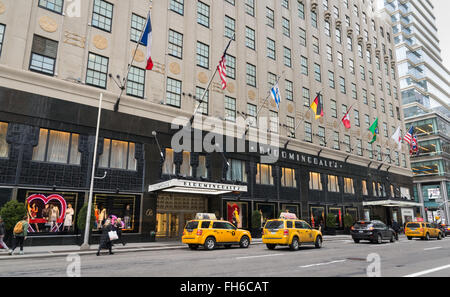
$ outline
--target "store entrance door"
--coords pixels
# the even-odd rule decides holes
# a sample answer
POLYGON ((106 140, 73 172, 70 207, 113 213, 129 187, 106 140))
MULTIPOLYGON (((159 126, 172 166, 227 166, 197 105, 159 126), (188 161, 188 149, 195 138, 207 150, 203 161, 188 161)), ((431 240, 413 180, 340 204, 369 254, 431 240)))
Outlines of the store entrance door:
POLYGON ((195 213, 179 212, 164 212, 162 213, 157 213, 157 231, 156 236, 160 238, 179 239, 182 235, 184 227, 187 221, 191 220, 195 217, 195 213))

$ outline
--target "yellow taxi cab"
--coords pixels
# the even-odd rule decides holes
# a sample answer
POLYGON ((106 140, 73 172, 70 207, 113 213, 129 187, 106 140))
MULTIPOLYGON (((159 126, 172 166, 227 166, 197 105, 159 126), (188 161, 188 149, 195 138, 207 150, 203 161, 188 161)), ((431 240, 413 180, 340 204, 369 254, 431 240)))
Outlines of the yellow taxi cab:
POLYGON ((218 246, 225 246, 227 249, 233 245, 238 245, 242 248, 248 248, 251 242, 251 236, 249 231, 240 229, 229 222, 224 220, 218 220, 214 214, 197 214, 194 220, 188 221, 184 229, 182 237, 182 243, 187 244, 190 249, 194 250, 201 246, 202 246, 207 250, 212 250, 218 246))
POLYGON ((322 234, 320 231, 313 229, 307 222, 297 219, 296 214, 286 213, 282 213, 279 219, 268 220, 264 227, 263 232, 262 240, 266 245, 268 249, 275 249, 276 245, 289 246, 291 250, 298 250, 301 243, 302 244, 313 244, 317 248, 321 248, 323 240, 322 234))
POLYGON ((431 238, 436 238, 440 241, 443 237, 442 231, 434 226, 433 224, 425 222, 408 222, 405 227, 405 234, 410 241, 413 238, 419 238, 423 239, 428 240, 431 238))

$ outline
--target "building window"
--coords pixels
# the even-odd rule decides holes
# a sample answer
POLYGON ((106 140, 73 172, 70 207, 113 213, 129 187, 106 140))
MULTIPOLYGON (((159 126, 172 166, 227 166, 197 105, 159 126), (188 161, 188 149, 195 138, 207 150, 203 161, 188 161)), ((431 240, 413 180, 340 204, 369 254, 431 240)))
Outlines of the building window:
POLYGON ((236 99, 235 99, 231 97, 225 96, 225 120, 233 122, 237 121, 236 120, 236 99))
POLYGON ((316 12, 312 11, 311 12, 311 23, 314 28, 317 28, 317 16, 316 12))
POLYGON ((199 42, 197 42, 197 66, 199 66, 203 68, 209 69, 209 46, 203 43, 199 42))
POLYGON ((331 110, 331 116, 335 118, 337 118, 337 104, 335 100, 331 100, 330 102, 331 102, 330 106, 331 110))
POLYGON ((7 133, 8 127, 8 123, 0 122, 0 158, 8 158, 9 154, 9 145, 6 140, 7 133))
POLYGON ((246 42, 246 46, 251 49, 255 50, 255 32, 252 28, 246 27, 246 33, 245 38, 246 42))
POLYGON ((135 143, 131 142, 122 141, 105 138, 103 146, 103 152, 99 158, 99 167, 102 168, 120 169, 127 170, 136 171, 137 167, 137 163, 135 157, 135 143))
POLYGON ((166 148, 165 151, 164 164, 163 162, 162 174, 167 175, 175 174, 174 152, 174 150, 169 148, 166 148))
POLYGON ((182 162, 180 166, 180 175, 185 177, 192 176, 191 156, 190 152, 183 151, 182 154, 182 162))
POLYGON ((230 38, 234 38, 235 32, 235 19, 231 18, 232 17, 225 16, 225 37, 230 38))
POLYGON ((185 14, 184 13, 184 0, 171 0, 170 3, 170 10, 171 10, 181 15, 185 14))
POLYGON ((109 59, 105 57, 91 53, 89 53, 88 60, 86 79, 86 84, 102 88, 106 88, 107 80, 108 69, 109 59))
POLYGON ((339 132, 334 131, 334 144, 333 148, 336 150, 340 150, 339 132))
POLYGON ((288 37, 290 37, 290 21, 287 19, 283 17, 282 20, 282 24, 283 34, 288 37))
POLYGON ((228 159, 228 162, 229 166, 228 166, 226 179, 229 181, 235 181, 247 183, 247 179, 246 166, 244 161, 233 159, 228 159))
POLYGON ((146 24, 146 18, 144 18, 140 16, 133 13, 131 19, 131 30, 130 34, 131 38, 131 41, 136 42, 138 42, 141 36, 141 33, 143 29, 146 24))
POLYGON ((209 5, 199 1, 198 3, 197 1, 197 23, 209 28, 210 9, 209 5))
POLYGON ((304 19, 305 19, 305 15, 304 8, 305 8, 303 3, 299 1, 298 2, 298 14, 299 18, 304 19))
POLYGON ((208 178, 208 174, 206 160, 206 156, 202 155, 200 155, 199 158, 199 163, 197 168, 196 175, 197 177, 204 178, 204 179, 208 178))
POLYGON ((169 55, 177 58, 182 59, 183 39, 183 35, 175 31, 171 30, 169 30, 168 47, 168 53, 169 55))
POLYGON ((321 82, 321 72, 320 65, 316 63, 314 63, 314 77, 316 81, 321 82))
POLYGON ((308 75, 308 59, 306 57, 302 56, 301 57, 301 73, 305 75, 308 75))
MULTIPOLYGON (((49 75, 54 75, 57 54, 58 46, 58 42, 36 35, 34 35, 31 54, 31 59, 29 69, 32 71, 38 72, 49 75)), ((0 35, 3 36, 3 34, 0 35)))
POLYGON ((227 54, 226 57, 227 76, 227 77, 231 79, 235 79, 236 75, 236 58, 233 56, 227 54))
POLYGON ((362 193, 364 196, 368 196, 367 182, 366 180, 362 180, 362 193))
POLYGON ((266 25, 267 25, 272 28, 274 28, 274 10, 273 10, 268 7, 266 7, 266 21, 267 19, 266 25))
POLYGON ((304 140, 307 142, 313 143, 312 142, 312 127, 311 123, 307 122, 305 122, 304 130, 305 132, 305 136, 304 140))
POLYGON ((352 178, 344 178, 344 193, 349 194, 355 194, 354 186, 352 178))
POLYGON ((320 126, 319 125, 318 130, 319 144, 322 146, 326 146, 325 139, 325 128, 320 126))
POLYGON ((182 86, 182 82, 178 80, 170 78, 167 78, 166 95, 166 104, 169 105, 177 107, 181 107, 181 98, 182 86))
POLYGON ((5 27, 7 27, 3 24, 0 24, 0 56, 1 56, 3 44, 4 43, 5 27))
POLYGON ((255 66, 251 64, 247 63, 246 72, 247 76, 246 74, 247 80, 246 78, 247 84, 248 85, 254 87, 256 87, 256 66, 255 66))
POLYGON ((331 71, 327 72, 329 73, 328 78, 329 76, 329 87, 333 88, 334 90, 335 86, 334 73, 331 71))
POLYGON ((296 178, 295 173, 295 169, 288 168, 284 168, 284 166, 282 169, 281 186, 285 187, 296 188, 297 186, 296 178))
POLYGON ((271 165, 263 164, 259 164, 258 162, 257 167, 256 180, 256 184, 269 185, 273 185, 274 183, 272 173, 272 167, 271 165))
POLYGON ((267 56, 272 59, 275 60, 276 60, 276 52, 275 41, 269 38, 267 38, 267 56))
POLYGON ((322 183, 320 175, 320 173, 314 172, 310 172, 309 187, 310 190, 317 190, 321 191, 323 190, 322 183))
POLYGON ((247 105, 247 119, 250 126, 255 127, 256 127, 257 121, 256 117, 257 113, 257 106, 249 103, 247 105))
POLYGON ((270 132, 274 133, 278 133, 278 129, 279 123, 278 113, 274 111, 270 111, 269 124, 269 128, 270 132))
POLYGON ((79 138, 79 134, 46 129, 40 129, 39 141, 37 146, 33 150, 32 160, 35 161, 55 163, 74 165, 80 165, 81 161, 81 154, 78 150, 79 138))
POLYGON ((309 89, 308 89, 304 87, 302 89, 302 95, 304 103, 305 108, 310 106, 310 94, 309 89))
POLYGON ((46 9, 53 11, 57 13, 62 14, 63 10, 63 0, 39 0, 39 6, 46 9))
POLYGON ((345 78, 344 77, 340 77, 340 89, 341 93, 346 94, 345 78))
POLYGON ((111 32, 113 13, 113 4, 107 2, 103 0, 94 0, 94 4, 92 20, 92 26, 108 32, 111 32))
POLYGON ((137 67, 132 66, 129 73, 127 83, 127 95, 142 98, 144 97, 145 83, 145 70, 137 67))
POLYGON ((245 0, 245 9, 246 13, 252 16, 256 15, 255 14, 255 0, 245 0))
POLYGON ((291 57, 291 50, 288 48, 284 47, 284 64, 285 66, 290 67, 292 66, 291 57))
POLYGON ((285 80, 285 87, 286 95, 285 93, 286 99, 286 100, 293 101, 293 83, 291 81, 287 80, 285 80))
POLYGON ((304 29, 300 28, 299 29, 300 35, 299 33, 300 41, 300 45, 305 46, 305 48, 307 44, 306 37, 306 31, 304 29))
MULTIPOLYGON (((204 115, 208 115, 209 96, 209 91, 207 91, 202 101, 199 106, 198 111, 204 115)), ((200 87, 196 87, 196 97, 199 101, 201 99, 205 91, 205 89, 200 87)))
POLYGON ((286 119, 287 133, 287 137, 291 138, 295 138, 295 118, 289 116, 288 115, 286 119))
POLYGON ((328 175, 328 192, 340 192, 339 184, 338 179, 338 177, 333 175, 328 175))

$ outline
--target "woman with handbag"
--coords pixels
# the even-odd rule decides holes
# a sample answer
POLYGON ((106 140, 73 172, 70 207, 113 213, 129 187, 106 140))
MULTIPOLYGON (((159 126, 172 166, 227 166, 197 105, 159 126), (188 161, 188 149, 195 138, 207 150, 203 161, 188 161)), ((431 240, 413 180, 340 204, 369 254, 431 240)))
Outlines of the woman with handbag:
POLYGON ((100 240, 99 247, 97 252, 97 256, 101 255, 100 254, 100 249, 104 248, 109 250, 109 254, 111 255, 113 254, 112 249, 112 240, 115 240, 113 235, 115 234, 116 238, 117 236, 117 232, 116 234, 115 228, 111 223, 111 219, 107 219, 102 229, 102 234, 100 240))

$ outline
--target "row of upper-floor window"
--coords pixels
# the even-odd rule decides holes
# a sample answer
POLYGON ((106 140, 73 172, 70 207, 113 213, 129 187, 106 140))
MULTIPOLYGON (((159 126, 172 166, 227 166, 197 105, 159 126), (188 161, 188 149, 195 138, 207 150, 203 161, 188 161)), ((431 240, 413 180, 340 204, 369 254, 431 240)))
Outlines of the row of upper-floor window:
MULTIPOLYGON (((81 165, 82 155, 79 149, 80 141, 80 134, 43 128, 39 130, 39 138, 38 145, 33 148, 32 161, 37 162, 41 162, 71 165, 81 165)), ((137 161, 135 157, 135 150, 136 144, 132 142, 103 138, 103 151, 98 160, 98 164, 99 168, 106 168, 128 170, 133 171, 137 171, 137 161)), ((0 158, 9 158, 10 152, 10 145, 6 140, 9 124, 4 122, 0 122, 0 158)))

